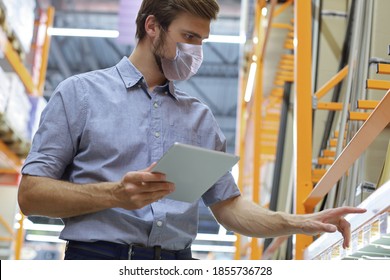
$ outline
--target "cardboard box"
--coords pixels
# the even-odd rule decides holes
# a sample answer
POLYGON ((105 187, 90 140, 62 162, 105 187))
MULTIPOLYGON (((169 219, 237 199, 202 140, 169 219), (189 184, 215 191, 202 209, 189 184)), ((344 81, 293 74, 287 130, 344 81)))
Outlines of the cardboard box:
POLYGON ((12 73, 6 73, 9 83, 9 96, 7 105, 4 114, 5 120, 15 133, 23 139, 30 139, 29 125, 31 110, 31 104, 29 98, 26 93, 24 86, 17 75, 18 74, 12 73))
POLYGON ((0 114, 4 114, 6 107, 8 103, 9 95, 9 82, 8 78, 6 74, 0 66, 0 114))
POLYGON ((6 22, 11 28, 21 44, 22 49, 27 53, 30 51, 31 43, 33 38, 35 15, 35 10, 36 4, 35 0, 0 0, 2 6, 4 6, 6 14, 6 22))

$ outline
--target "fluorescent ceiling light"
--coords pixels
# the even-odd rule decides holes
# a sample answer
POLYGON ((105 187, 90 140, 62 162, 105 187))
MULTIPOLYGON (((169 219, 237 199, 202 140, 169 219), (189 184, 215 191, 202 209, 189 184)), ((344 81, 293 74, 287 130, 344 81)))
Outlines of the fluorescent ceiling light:
MULTIPOLYGON (((60 36, 83 37, 90 37, 111 38, 115 38, 119 37, 119 31, 115 30, 92 29, 70 28, 58 28, 50 27, 48 30, 48 35, 55 36, 60 36)), ((228 43, 235 44, 243 44, 246 40, 245 36, 241 36, 219 35, 210 35, 204 42, 228 43)))
POLYGON ((40 231, 55 232, 59 232, 63 230, 64 226, 65 225, 59 225, 41 224, 36 224, 29 221, 27 222, 25 219, 24 223, 24 227, 22 227, 26 230, 40 231))
POLYGON ((55 36, 62 36, 83 37, 91 37, 110 38, 117 38, 119 35, 119 31, 115 30, 90 29, 86 29, 66 28, 49 28, 48 31, 48 35, 55 36))
POLYGON ((229 235, 211 234, 205 234, 199 233, 196 238, 197 241, 211 241, 230 242, 236 242, 237 240, 237 236, 235 235, 229 235))
POLYGON ((250 68, 248 78, 244 99, 245 102, 249 102, 250 101, 252 96, 256 73, 257 66, 256 62, 252 62, 250 68))
POLYGON ((60 243, 64 243, 67 242, 58 238, 60 237, 56 236, 45 235, 31 234, 27 234, 25 238, 26 238, 27 241, 36 242, 43 242, 60 243))
POLYGON ((210 35, 208 39, 204 40, 204 42, 210 42, 221 43, 240 44, 244 44, 246 40, 246 38, 245 36, 241 36, 223 35, 210 35))
POLYGON ((202 245, 192 244, 191 247, 192 251, 201 252, 212 252, 231 253, 235 253, 236 249, 234 246, 228 246, 210 245, 202 245))

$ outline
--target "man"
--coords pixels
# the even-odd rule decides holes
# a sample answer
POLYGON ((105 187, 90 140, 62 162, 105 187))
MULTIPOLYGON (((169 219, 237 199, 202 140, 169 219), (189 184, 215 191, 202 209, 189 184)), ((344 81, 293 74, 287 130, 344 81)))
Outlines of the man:
MULTIPOLYGON (((225 139, 209 109, 197 100, 177 89, 172 81, 187 79, 197 71, 202 61, 201 42, 209 36, 211 20, 216 18, 219 8, 215 0, 144 0, 136 20, 138 43, 130 57, 122 59, 115 67, 74 76, 61 83, 55 91, 42 116, 39 129, 34 138, 32 149, 22 170, 23 175, 19 190, 19 204, 25 215, 40 215, 63 218, 65 226, 60 237, 68 242, 64 259, 191 259, 191 244, 197 233, 198 203, 191 204, 163 198, 176 189, 173 184, 165 181, 165 175, 150 172, 154 164, 175 141, 221 151, 226 149, 225 139)), ((347 207, 301 216, 269 211, 242 198, 229 172, 201 197, 223 226, 238 233, 256 237, 268 237, 298 233, 314 234, 339 230, 344 236, 344 248, 349 244, 350 227, 343 216, 349 213, 359 213, 365 210, 347 207)))

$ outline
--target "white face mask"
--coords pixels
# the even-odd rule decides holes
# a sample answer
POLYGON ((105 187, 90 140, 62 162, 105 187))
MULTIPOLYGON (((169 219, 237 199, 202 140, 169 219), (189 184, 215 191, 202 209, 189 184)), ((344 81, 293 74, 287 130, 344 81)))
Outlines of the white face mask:
POLYGON ((198 45, 182 43, 177 43, 176 56, 174 59, 161 58, 161 63, 164 75, 167 79, 171 81, 175 80, 177 81, 186 80, 193 76, 197 72, 201 65, 203 60, 203 55, 202 46, 198 45))

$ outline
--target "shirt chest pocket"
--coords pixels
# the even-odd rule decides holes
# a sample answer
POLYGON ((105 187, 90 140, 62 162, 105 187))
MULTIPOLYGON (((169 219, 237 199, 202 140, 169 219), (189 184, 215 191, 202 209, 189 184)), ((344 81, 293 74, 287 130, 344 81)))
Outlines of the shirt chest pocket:
POLYGON ((172 127, 167 131, 166 136, 164 143, 164 150, 166 151, 176 142, 197 146, 201 146, 202 141, 200 140, 202 139, 201 135, 192 130, 187 128, 182 128, 172 127))

